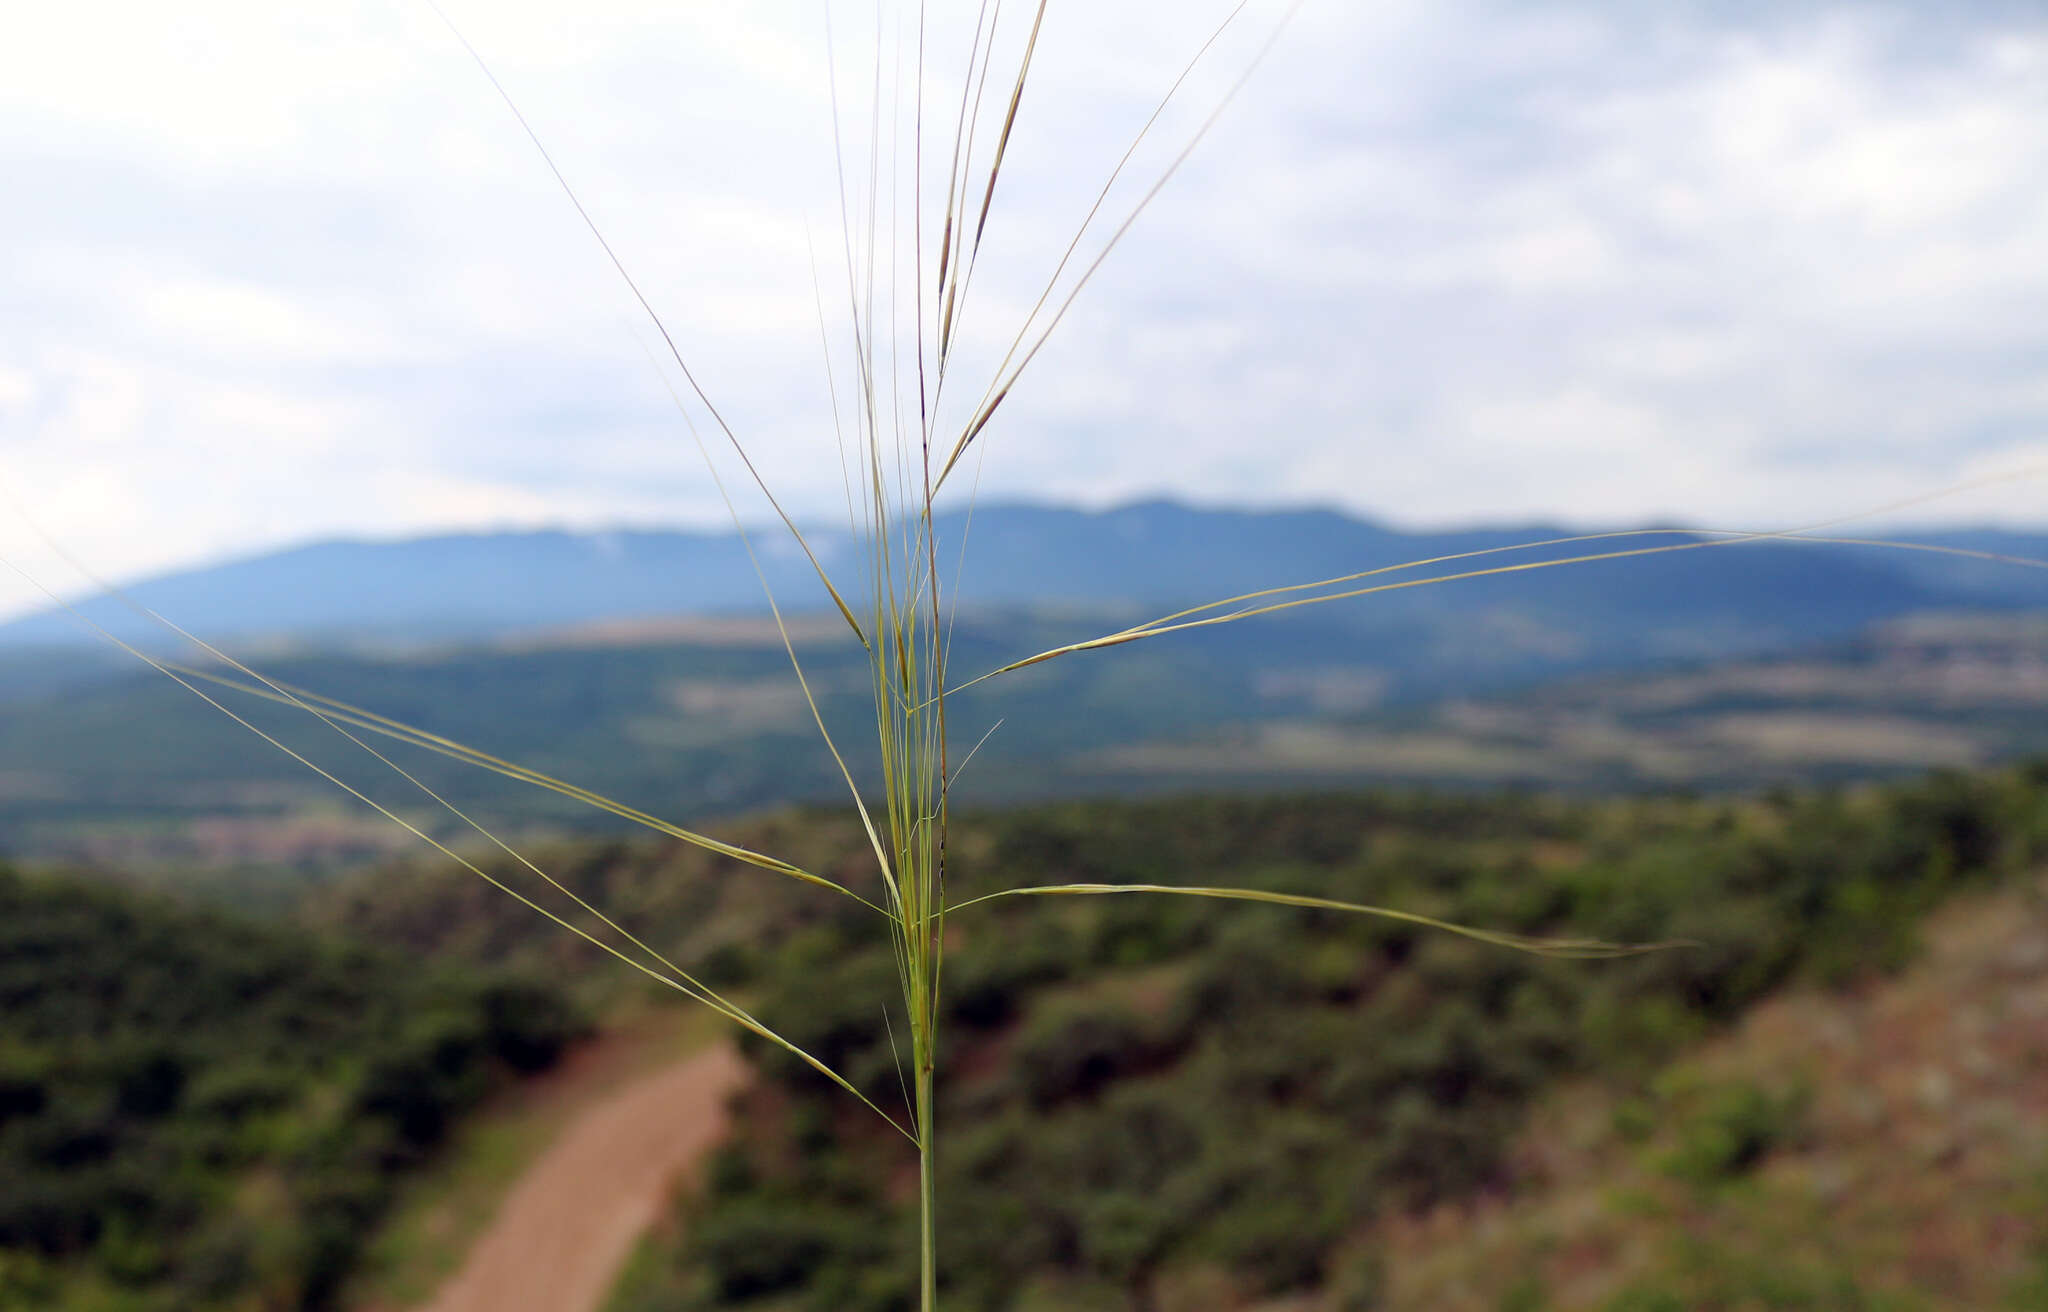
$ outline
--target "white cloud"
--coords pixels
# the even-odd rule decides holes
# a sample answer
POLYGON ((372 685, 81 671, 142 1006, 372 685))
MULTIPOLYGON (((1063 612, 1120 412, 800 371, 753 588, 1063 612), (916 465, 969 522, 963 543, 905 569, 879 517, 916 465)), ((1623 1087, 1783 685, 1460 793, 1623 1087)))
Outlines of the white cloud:
MULTIPOLYGON (((2024 454, 2048 429, 2048 244, 2048 20, 2025 8, 1747 7, 1464 3, 1310 4, 1241 99, 1100 274, 989 432, 983 492, 1102 501, 1162 491, 1208 500, 1327 501, 1416 523, 1515 517, 1793 522, 1892 499, 2024 454)), ((719 502, 634 336, 651 336, 511 118, 430 12, 412 5, 158 7, 103 1, 26 9, 0 53, 0 165, 14 181, 0 242, 0 469, 66 541, 116 573, 326 533, 561 521, 717 519, 719 502)), ((536 3, 455 6, 769 475, 800 513, 830 514, 843 503, 813 298, 834 322, 841 409, 852 402, 823 37, 812 4, 676 7, 651 1, 575 7, 536 3)), ((969 409, 1109 167, 1225 5, 1132 1, 1053 10, 981 261, 949 403, 969 409)), ((836 9, 841 113, 856 214, 868 177, 906 177, 909 151, 867 155, 873 10, 836 9)), ((1227 36, 1111 199, 1112 221, 1134 202, 1262 40, 1270 5, 1227 36)), ((931 34, 927 113, 943 124, 956 105, 961 6, 931 34)), ((1953 512, 2041 518, 2039 482, 1958 500, 1953 512)), ((912 112, 907 72, 884 60, 884 122, 912 112)))

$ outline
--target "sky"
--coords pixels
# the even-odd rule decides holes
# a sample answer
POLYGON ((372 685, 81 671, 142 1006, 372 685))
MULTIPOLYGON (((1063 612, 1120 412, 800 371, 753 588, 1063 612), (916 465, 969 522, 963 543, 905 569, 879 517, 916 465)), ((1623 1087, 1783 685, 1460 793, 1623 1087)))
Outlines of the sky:
MULTIPOLYGON (((1196 62, 1054 284, 1057 305, 1109 235, 1193 143, 1035 355, 948 494, 1100 504, 1163 494, 1211 504, 1331 505, 1412 527, 1517 520, 1774 528, 1874 510, 1970 480, 1999 480, 1910 511, 1920 521, 2048 522, 2048 12, 2026 3, 1488 3, 1483 0, 1250 2, 1196 62)), ((669 388, 720 443, 625 286, 462 43, 423 0, 164 5, 82 0, 10 12, 0 87, 0 551, 52 587, 75 582, 49 542, 116 578, 323 537, 545 525, 720 524, 728 515, 669 388)), ((446 11, 516 101, 775 493, 800 518, 846 516, 835 416, 852 413, 855 322, 875 354, 885 410, 915 428, 916 290, 929 289, 975 5, 934 3, 919 71, 917 10, 885 3, 447 0, 446 11)), ((1233 5, 1205 0, 1051 0, 979 253, 936 422, 944 443, 965 422, 1118 158, 1233 5)), ((1008 0, 976 140, 977 195, 1034 6, 1008 0)), ((726 448, 716 448, 747 520, 766 515, 726 448)), ((29 584, 0 577, 0 612, 34 600, 29 584)))

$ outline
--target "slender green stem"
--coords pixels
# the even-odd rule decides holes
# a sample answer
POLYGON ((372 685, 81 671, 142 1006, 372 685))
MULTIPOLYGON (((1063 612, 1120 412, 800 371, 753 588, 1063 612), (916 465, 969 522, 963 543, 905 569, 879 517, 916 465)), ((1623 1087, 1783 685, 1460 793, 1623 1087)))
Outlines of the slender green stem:
POLYGON ((927 1053, 919 1062, 916 1074, 916 1093, 919 1134, 919 1158, 921 1225, 920 1305, 924 1312, 935 1312, 937 1305, 936 1282, 936 1260, 934 1150, 935 1134, 933 1088, 934 1074, 933 1065, 927 1053))

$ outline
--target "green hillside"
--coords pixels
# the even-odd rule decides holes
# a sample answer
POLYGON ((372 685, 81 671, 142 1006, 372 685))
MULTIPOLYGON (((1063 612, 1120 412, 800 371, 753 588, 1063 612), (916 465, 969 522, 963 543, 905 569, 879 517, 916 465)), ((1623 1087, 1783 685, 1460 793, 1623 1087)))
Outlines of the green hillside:
MULTIPOLYGON (((1591 799, 1388 792, 1065 804, 965 815, 954 830, 955 897, 1018 883, 1078 880, 1238 883, 1381 902, 1497 928, 1689 944, 1609 963, 1541 960, 1405 926, 1272 908, 1135 897, 988 904, 953 920, 942 1190, 949 1307, 973 1309, 1536 1309, 2035 1307, 2048 1240, 2038 1119, 2045 1055, 2027 1046, 2027 946, 2048 936, 2022 875, 2048 863, 2048 766, 1883 786, 1734 798, 1591 799), (1800 1226, 1798 1264, 1774 1266, 1770 1242, 1800 1226), (1871 1122, 1861 1086, 1900 1091, 1871 1122)), ((549 1060, 582 1015, 643 1010, 644 982, 461 869, 408 861, 317 890, 287 930, 96 885, 7 873, 0 886, 0 1307, 116 1311, 321 1307, 464 1111, 509 1076, 549 1060)), ((619 1312, 903 1308, 914 1228, 900 1140, 810 1073, 755 1045, 759 1079, 699 1194, 646 1247, 617 1298, 619 1312)), ((760 872, 659 843, 563 842, 532 852, 550 872, 855 1079, 886 1109, 903 1097, 891 1045, 892 967, 870 911, 760 872)), ((788 810, 720 830, 859 885, 861 836, 844 817, 788 810)))
POLYGON ((429 1159, 456 1117, 512 1076, 549 1065, 582 1024, 559 995, 533 982, 444 963, 434 966, 299 931, 197 910, 108 886, 0 870, 0 1308, 120 1312, 325 1308, 399 1185, 429 1159))
MULTIPOLYGON (((959 864, 959 896, 1025 878, 1242 883, 1390 903, 1498 928, 1689 940, 1692 945, 1604 964, 1540 960, 1404 926, 1263 908, 1132 898, 1059 900, 960 914, 948 977, 953 1079, 943 1097, 942 1252, 950 1307, 975 1310, 1382 1307, 1404 1223, 1514 1195, 1532 1115, 1575 1086, 1614 1090, 1667 1175, 1709 1191, 1740 1180, 1798 1127, 1804 1104, 1787 1068, 1763 1084, 1674 1080, 1669 1066, 1789 986, 1853 991, 1913 960, 1932 908, 2048 860, 2048 769, 2018 774, 1942 778, 1876 791, 1787 795, 1764 800, 1588 803, 1383 797, 1057 807, 984 818, 959 864)), ((621 1309, 902 1309, 911 1295, 914 1207, 894 1133, 795 1064, 756 1049, 765 1077, 668 1245, 652 1244, 615 1305, 621 1309)), ((885 1016, 895 983, 884 947, 836 912, 803 925, 772 949, 731 954, 722 966, 761 999, 757 1013, 860 1082, 885 1109, 903 1100, 885 1016)), ((1596 1308, 1943 1307, 1942 1284, 1894 1291, 1822 1249, 1792 1282, 1772 1283, 1768 1262, 1729 1276, 1710 1302, 1685 1303, 1681 1267, 1648 1263, 1596 1308)), ((2008 1236, 1969 1289, 2018 1287, 2048 1228, 2004 1194, 1984 1201, 2008 1236)), ((1526 1282, 1495 1282, 1501 1308, 1551 1306, 1542 1268, 1526 1282)), ((1746 1214, 1738 1191, 1717 1215, 1731 1228, 1746 1214)), ((1903 1202, 1893 1230, 1910 1232, 1916 1216, 1903 1202)))

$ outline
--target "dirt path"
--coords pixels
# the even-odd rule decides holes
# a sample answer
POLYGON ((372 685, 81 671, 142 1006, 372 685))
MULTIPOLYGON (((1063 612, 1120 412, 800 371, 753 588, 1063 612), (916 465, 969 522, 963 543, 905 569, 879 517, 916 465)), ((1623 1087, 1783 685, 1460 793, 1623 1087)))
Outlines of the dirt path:
POLYGON ((636 1081, 585 1113, 527 1170, 457 1272, 421 1312, 597 1312, 637 1239, 653 1224, 676 1182, 725 1131, 725 1102, 746 1072, 732 1047, 722 1043, 636 1081))

